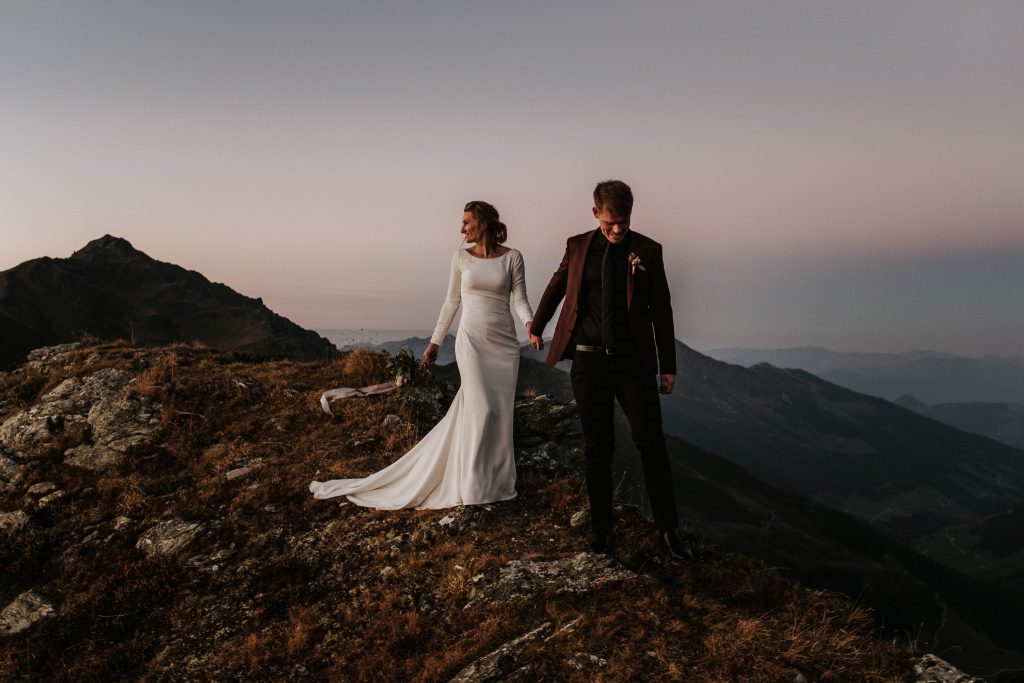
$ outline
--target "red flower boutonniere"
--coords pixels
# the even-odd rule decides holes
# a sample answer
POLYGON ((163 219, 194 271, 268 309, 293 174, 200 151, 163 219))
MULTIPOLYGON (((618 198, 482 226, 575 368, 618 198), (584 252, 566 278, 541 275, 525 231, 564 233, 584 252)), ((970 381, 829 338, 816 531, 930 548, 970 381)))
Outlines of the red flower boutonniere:
POLYGON ((629 252, 629 260, 631 267, 631 274, 635 274, 636 269, 638 268, 641 270, 646 270, 642 264, 640 258, 633 252, 629 252))

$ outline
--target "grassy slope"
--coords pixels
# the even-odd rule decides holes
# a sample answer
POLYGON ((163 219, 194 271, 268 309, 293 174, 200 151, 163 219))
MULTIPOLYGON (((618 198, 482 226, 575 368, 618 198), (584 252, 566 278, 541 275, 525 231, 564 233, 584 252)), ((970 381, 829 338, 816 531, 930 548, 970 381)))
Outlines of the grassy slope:
POLYGON ((94 473, 64 466, 60 454, 71 442, 57 443, 51 455, 31 463, 17 489, 0 495, 0 510, 19 508, 27 485, 51 480, 68 494, 34 516, 30 529, 0 541, 0 606, 30 587, 57 599, 60 614, 0 643, 0 678, 106 679, 128 677, 146 680, 323 677, 333 680, 446 680, 468 663, 547 620, 557 628, 580 617, 578 628, 551 641, 529 645, 519 661, 534 663, 536 677, 561 680, 781 680, 797 667, 812 680, 898 681, 907 679, 911 646, 873 637, 866 610, 840 595, 806 589, 767 566, 742 556, 701 548, 699 565, 678 565, 666 560, 648 522, 629 506, 620 511, 618 560, 638 578, 581 595, 549 595, 529 603, 464 609, 472 576, 513 559, 551 560, 573 555, 583 547, 583 532, 568 525, 572 513, 586 506, 581 469, 571 458, 570 441, 549 433, 566 455, 563 466, 551 469, 520 465, 517 499, 474 510, 471 524, 442 527, 437 523, 452 510, 376 511, 336 500, 315 501, 306 489, 310 480, 370 474, 399 457, 431 427, 429 420, 392 395, 335 402, 337 417, 327 418, 316 403, 321 390, 336 386, 359 386, 387 379, 378 355, 357 351, 329 365, 306 362, 249 363, 193 346, 140 349, 115 343, 89 345, 66 354, 64 366, 38 373, 26 368, 0 377, 0 401, 7 401, 4 418, 31 404, 65 377, 116 365, 138 374, 136 389, 162 402, 164 421, 157 445, 138 450, 114 472, 94 473), (161 518, 174 516, 205 522, 208 531, 174 557, 146 558, 134 546, 139 534, 161 518), (216 570, 189 566, 190 558, 230 552, 216 570), (263 465, 231 482, 223 473, 255 457, 263 465), (413 422, 415 429, 391 431, 381 425, 387 413, 413 422), (575 669, 579 651, 607 660, 603 667, 575 669), (117 532, 110 522, 120 514, 133 520, 117 532))

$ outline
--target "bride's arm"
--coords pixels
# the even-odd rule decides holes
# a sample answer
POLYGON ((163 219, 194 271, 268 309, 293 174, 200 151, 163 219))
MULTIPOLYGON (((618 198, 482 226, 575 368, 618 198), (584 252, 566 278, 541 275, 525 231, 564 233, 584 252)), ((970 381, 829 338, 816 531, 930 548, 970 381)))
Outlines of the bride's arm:
POLYGON ((528 300, 525 282, 525 267, 522 255, 518 250, 513 254, 512 273, 512 287, 511 292, 513 304, 517 314, 529 332, 529 324, 533 321, 534 314, 528 300))
POLYGON ((440 346, 446 336, 461 302, 461 274, 459 266, 459 253, 462 249, 458 249, 452 256, 451 263, 450 279, 446 298, 442 306, 436 326, 431 338, 431 343, 440 346))

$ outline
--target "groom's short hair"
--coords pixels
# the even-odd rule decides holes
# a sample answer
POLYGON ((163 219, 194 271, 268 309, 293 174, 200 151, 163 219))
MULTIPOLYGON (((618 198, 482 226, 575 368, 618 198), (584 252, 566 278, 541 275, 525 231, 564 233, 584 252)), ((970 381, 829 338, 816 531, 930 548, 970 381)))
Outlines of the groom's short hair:
POLYGON ((629 186, 624 182, 617 180, 607 180, 597 184, 593 194, 595 207, 600 210, 607 207, 616 216, 626 217, 631 214, 633 203, 633 195, 629 186))

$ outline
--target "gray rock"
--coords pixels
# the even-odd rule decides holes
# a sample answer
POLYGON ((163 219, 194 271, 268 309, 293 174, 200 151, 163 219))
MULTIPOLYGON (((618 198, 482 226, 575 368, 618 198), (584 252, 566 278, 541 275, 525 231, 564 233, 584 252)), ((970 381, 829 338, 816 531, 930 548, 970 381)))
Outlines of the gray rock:
POLYGON ((551 622, 545 622, 536 628, 504 644, 492 652, 478 659, 463 669, 451 679, 449 683, 488 683, 505 680, 508 675, 513 672, 526 645, 546 635, 552 628, 551 622))
POLYGON ((0 636, 15 634, 26 629, 39 620, 56 614, 55 606, 50 599, 36 592, 29 590, 18 595, 0 614, 0 636))
POLYGON ((172 554, 187 546, 201 533, 205 530, 205 525, 199 522, 187 522, 179 518, 173 518, 159 523, 149 529, 141 535, 136 544, 136 548, 141 550, 150 556, 158 554, 172 554))
POLYGON ((984 683, 984 679, 969 676, 944 660, 932 654, 926 654, 920 658, 914 667, 915 677, 912 683, 984 683))
POLYGON ((473 577, 467 608, 481 604, 512 603, 532 600, 551 591, 555 594, 572 593, 585 593, 605 584, 633 578, 636 574, 623 568, 606 555, 586 552, 582 552, 572 557, 544 562, 514 560, 473 577))
POLYGON ((570 519, 570 527, 575 528, 580 528, 586 526, 589 522, 589 512, 581 509, 573 514, 570 519))
POLYGON ((225 478, 229 481, 242 477, 246 475, 252 471, 253 467, 249 466, 243 466, 230 470, 225 473, 225 478))
POLYGON ((493 511, 493 506, 489 504, 480 505, 458 505, 438 521, 438 525, 449 535, 458 535, 475 526, 489 513, 493 511))
POLYGON ((44 496, 38 500, 37 505, 40 510, 47 507, 55 501, 63 498, 66 494, 64 490, 58 490, 44 496))
POLYGON ((28 353, 26 359, 26 364, 35 370, 49 370, 55 363, 63 353, 78 348, 81 342, 74 342, 37 348, 28 353))
POLYGON ((223 548, 205 555, 199 555, 191 557, 186 563, 188 566, 200 569, 209 572, 215 572, 229 559, 236 554, 236 550, 232 548, 223 548))
POLYGON ((44 495, 53 491, 58 487, 54 482, 47 481, 37 483, 31 486, 27 490, 27 494, 35 496, 36 495, 44 495))
POLYGON ((393 414, 387 414, 381 424, 392 433, 398 433, 412 429, 414 425, 393 414))
POLYGON ((539 436, 543 438, 553 434, 574 433, 578 431, 576 406, 574 402, 562 403, 556 400, 553 396, 545 394, 534 397, 517 400, 515 404, 515 427, 522 437, 528 439, 532 436, 539 436))
POLYGON ((17 510, 9 512, 0 512, 0 532, 9 533, 14 533, 19 531, 29 524, 30 519, 29 515, 22 510, 17 510))
POLYGON ((21 478, 24 468, 21 462, 11 453, 7 451, 0 444, 0 491, 5 490, 17 482, 21 478))
POLYGON ((66 438, 67 433, 73 435, 80 443, 64 451, 67 464, 94 470, 103 470, 120 461, 129 448, 147 443, 153 439, 159 424, 160 405, 149 398, 128 392, 128 386, 134 380, 131 373, 115 368, 105 368, 87 376, 68 378, 41 399, 38 404, 6 420, 0 427, 0 445, 28 457, 40 457, 49 452, 58 438, 66 438))

